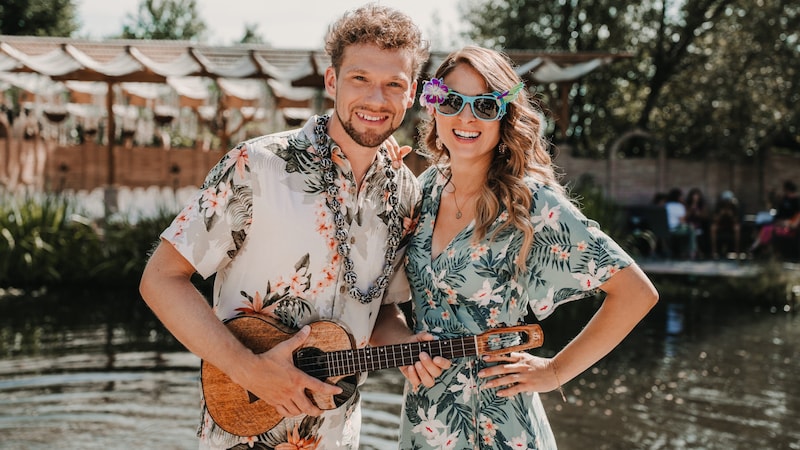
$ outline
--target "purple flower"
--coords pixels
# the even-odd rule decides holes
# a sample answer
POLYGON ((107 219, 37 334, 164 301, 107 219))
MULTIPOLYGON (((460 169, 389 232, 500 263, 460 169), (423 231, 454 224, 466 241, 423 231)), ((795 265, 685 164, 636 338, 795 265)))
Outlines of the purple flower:
POLYGON ((444 83, 442 79, 434 78, 424 83, 422 93, 420 99, 420 104, 424 107, 443 103, 448 92, 449 92, 449 88, 444 83))

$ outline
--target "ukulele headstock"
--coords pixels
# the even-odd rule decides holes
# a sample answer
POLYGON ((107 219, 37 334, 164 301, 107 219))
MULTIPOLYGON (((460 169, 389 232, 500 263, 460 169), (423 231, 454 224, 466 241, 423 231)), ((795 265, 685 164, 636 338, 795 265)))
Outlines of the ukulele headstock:
POLYGON ((499 355, 539 347, 543 344, 543 333, 541 327, 537 324, 523 325, 493 329, 476 336, 477 346, 479 355, 499 355), (514 345, 507 345, 505 344, 513 341, 514 345))

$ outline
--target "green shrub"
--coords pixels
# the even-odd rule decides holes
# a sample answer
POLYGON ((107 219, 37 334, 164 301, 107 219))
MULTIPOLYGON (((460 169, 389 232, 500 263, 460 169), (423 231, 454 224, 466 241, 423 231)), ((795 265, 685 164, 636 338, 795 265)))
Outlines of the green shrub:
POLYGON ((622 218, 622 210, 614 201, 607 198, 603 190, 590 175, 583 175, 573 185, 569 187, 570 194, 584 214, 589 218, 598 222, 602 230, 621 245, 623 244, 624 228, 622 218))
POLYGON ((167 227, 176 213, 161 207, 155 216, 134 221, 121 216, 111 217, 107 220, 95 221, 82 214, 74 199, 70 195, 28 193, 16 195, 0 191, 0 287, 14 287, 27 288, 47 286, 92 284, 113 286, 137 284, 149 254, 158 239, 159 234, 167 227))
POLYGON ((87 281, 90 275, 87 269, 101 260, 101 243, 97 232, 90 220, 80 213, 68 197, 55 194, 38 194, 28 193, 17 195, 2 192, 0 208, 0 279, 0 286, 25 286, 87 281))
POLYGON ((95 275, 99 283, 118 282, 137 283, 143 270, 148 258, 158 241, 160 233, 170 224, 177 212, 161 208, 154 217, 139 219, 134 222, 127 218, 117 218, 109 221, 105 226, 104 241, 105 260, 95 268, 95 275))

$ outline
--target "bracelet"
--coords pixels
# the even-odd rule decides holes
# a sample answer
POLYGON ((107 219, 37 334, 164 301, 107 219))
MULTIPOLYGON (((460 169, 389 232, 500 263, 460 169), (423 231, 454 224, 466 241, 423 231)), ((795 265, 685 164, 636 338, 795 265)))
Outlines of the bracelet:
POLYGON ((562 401, 566 403, 567 399, 563 390, 560 380, 558 376, 557 364, 555 360, 556 359, 551 359, 550 364, 553 370, 554 375, 556 379, 558 385, 557 389, 561 395, 562 399, 562 401))

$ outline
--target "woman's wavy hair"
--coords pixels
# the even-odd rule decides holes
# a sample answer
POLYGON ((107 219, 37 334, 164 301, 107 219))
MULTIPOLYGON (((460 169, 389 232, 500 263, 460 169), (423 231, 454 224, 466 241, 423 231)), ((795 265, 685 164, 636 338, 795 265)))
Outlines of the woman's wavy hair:
MULTIPOLYGON (((525 270, 526 262, 534 237, 534 228, 531 218, 532 189, 525 182, 526 176, 563 194, 564 189, 557 179, 555 168, 548 150, 548 143, 543 134, 545 126, 544 114, 526 89, 522 89, 516 99, 507 105, 506 114, 502 117, 500 127, 500 138, 487 174, 487 182, 476 202, 476 217, 475 240, 485 238, 489 228, 499 214, 501 205, 507 210, 509 217, 494 233, 512 225, 524 234, 523 247, 515 262, 519 271, 525 270), (499 149, 501 142, 506 148, 504 152, 499 149)), ((467 46, 449 54, 436 71, 433 77, 442 79, 462 64, 470 66, 484 77, 489 91, 507 91, 522 81, 508 56, 497 51, 475 46, 467 46)), ((449 175, 449 151, 446 147, 436 148, 437 137, 435 121, 432 117, 420 125, 420 152, 433 164, 439 166, 445 175, 449 175)))

